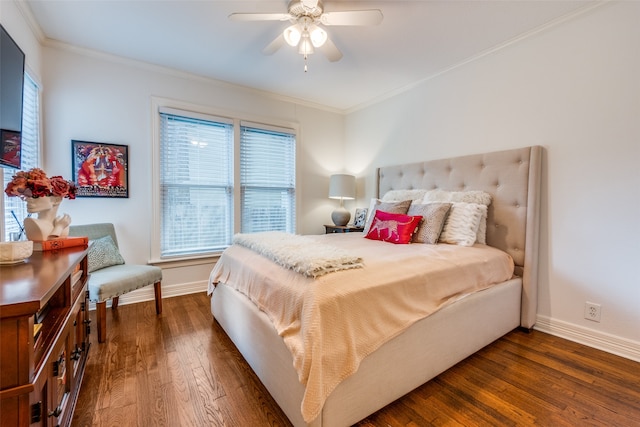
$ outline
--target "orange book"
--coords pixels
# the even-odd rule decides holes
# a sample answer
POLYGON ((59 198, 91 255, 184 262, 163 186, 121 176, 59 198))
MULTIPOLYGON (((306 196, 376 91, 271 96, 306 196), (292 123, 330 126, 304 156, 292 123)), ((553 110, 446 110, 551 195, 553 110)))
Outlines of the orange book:
POLYGON ((67 248, 81 246, 88 247, 88 237, 84 236, 77 237, 70 237, 57 239, 53 239, 44 241, 33 241, 33 251, 47 251, 67 248))

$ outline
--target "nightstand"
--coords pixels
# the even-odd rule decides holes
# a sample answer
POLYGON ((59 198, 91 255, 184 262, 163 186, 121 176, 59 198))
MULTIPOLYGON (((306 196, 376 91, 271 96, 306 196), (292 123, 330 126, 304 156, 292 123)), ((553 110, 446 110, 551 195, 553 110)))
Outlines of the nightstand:
POLYGON ((337 233, 358 232, 362 232, 364 229, 361 227, 356 227, 348 225, 347 226, 325 225, 324 224, 325 230, 325 234, 337 233))

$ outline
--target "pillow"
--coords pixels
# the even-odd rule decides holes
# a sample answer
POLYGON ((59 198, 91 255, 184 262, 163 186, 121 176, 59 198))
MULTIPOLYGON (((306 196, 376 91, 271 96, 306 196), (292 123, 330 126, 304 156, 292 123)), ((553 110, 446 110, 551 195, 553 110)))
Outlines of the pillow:
POLYGON ((368 210, 368 217, 363 230, 365 237, 368 232, 374 218, 376 210, 380 210, 391 213, 406 214, 407 211, 411 203, 411 200, 407 200, 398 202, 384 202, 378 199, 371 199, 370 206, 368 210))
POLYGON ((435 201, 456 202, 460 202, 482 204, 487 206, 491 204, 492 198, 490 194, 484 191, 477 190, 461 191, 448 191, 436 189, 427 191, 423 199, 423 202, 435 201))
POLYGON ((379 210, 375 214, 369 231, 365 237, 372 240, 379 240, 389 242, 396 244, 405 244, 410 243, 414 232, 422 219, 422 216, 413 216, 391 213, 379 210))
POLYGON ((426 204, 412 203, 409 208, 407 215, 415 216, 418 215, 424 217, 412 238, 412 242, 417 243, 436 244, 442 231, 445 220, 451 207, 451 203, 441 203, 436 202, 426 204))
MULTIPOLYGON (((492 203, 492 198, 490 194, 481 190, 459 191, 447 191, 438 189, 428 191, 423 199, 423 203, 435 201, 446 202, 457 202, 474 203, 488 206, 492 203)), ((487 214, 484 213, 479 225, 476 235, 476 241, 482 244, 486 244, 486 228, 487 214)))
POLYGON ((124 264, 125 262, 120 253, 111 236, 108 235, 91 241, 90 242, 88 253, 88 273, 110 266, 124 264))
POLYGON ((423 189, 412 189, 406 190, 390 190, 385 193, 382 199, 383 202, 403 201, 408 200, 417 201, 422 200, 427 192, 427 190, 423 189))
POLYGON ((455 244, 463 246, 473 246, 477 238, 477 233, 481 219, 484 214, 486 218, 487 206, 473 203, 453 203, 449 212, 439 239, 439 242, 455 244))
POLYGON ((476 233, 476 242, 482 244, 486 244, 487 220, 488 211, 489 210, 485 209, 480 220, 477 232, 476 233))

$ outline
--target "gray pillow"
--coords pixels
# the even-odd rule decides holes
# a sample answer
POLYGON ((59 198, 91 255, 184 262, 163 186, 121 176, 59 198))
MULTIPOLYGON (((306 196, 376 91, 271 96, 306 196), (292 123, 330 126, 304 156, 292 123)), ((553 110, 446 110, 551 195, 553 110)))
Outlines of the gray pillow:
POLYGON ((125 262, 120 253, 111 236, 108 235, 101 238, 93 240, 89 242, 88 261, 88 273, 110 266, 124 264, 125 262))
POLYGON ((402 214, 406 214, 409 207, 412 202, 411 200, 408 200, 396 202, 382 202, 380 199, 371 199, 370 206, 368 212, 368 216, 364 227, 364 231, 363 236, 366 236, 369 231, 377 210, 379 210, 390 213, 402 214))
POLYGON ((408 210, 407 214, 412 216, 421 215, 423 218, 412 238, 412 242, 416 243, 435 244, 437 243, 447 216, 452 205, 451 203, 432 203, 424 204, 412 203, 408 210))

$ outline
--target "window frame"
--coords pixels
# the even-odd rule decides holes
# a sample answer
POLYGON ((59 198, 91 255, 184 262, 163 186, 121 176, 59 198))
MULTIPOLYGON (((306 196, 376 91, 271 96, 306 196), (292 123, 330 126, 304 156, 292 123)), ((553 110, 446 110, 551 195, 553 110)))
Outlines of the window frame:
POLYGON ((221 118, 233 122, 233 234, 241 232, 241 214, 240 157, 240 139, 241 125, 248 122, 254 125, 262 126, 267 129, 290 132, 295 135, 295 186, 296 190, 294 202, 295 208, 294 220, 296 233, 299 227, 299 216, 300 194, 299 189, 300 177, 299 157, 300 137, 299 124, 292 122, 270 118, 260 117, 254 115, 189 103, 161 97, 151 97, 152 131, 152 197, 151 246, 150 263, 174 266, 177 267, 210 263, 212 259, 218 258, 222 251, 218 251, 209 253, 173 256, 169 257, 161 255, 161 202, 160 135, 160 111, 173 110, 178 112, 182 111, 194 117, 207 118, 221 118))
MULTIPOLYGON (((35 118, 36 122, 34 124, 36 152, 35 154, 36 160, 34 164, 26 165, 22 162, 20 169, 6 168, 1 168, 3 173, 0 174, 0 185, 3 191, 7 183, 5 179, 5 171, 12 175, 21 170, 27 170, 36 167, 42 168, 43 149, 42 138, 42 86, 40 82, 29 69, 25 66, 23 86, 23 91, 24 92, 27 84, 33 84, 35 91, 35 97, 36 101, 35 110, 35 118)), ((8 240, 8 234, 14 227, 7 227, 6 203, 5 202, 6 197, 3 192, 3 197, 0 198, 0 211, 2 212, 3 220, 0 224, 0 241, 4 241, 8 240)), ((22 127, 24 132, 24 125, 25 119, 28 115, 24 115, 24 103, 23 105, 22 127)), ((23 221, 26 214, 20 213, 19 221, 23 221)), ((24 205, 24 212, 26 212, 26 202, 21 201, 24 205)), ((23 92, 23 103, 26 102, 26 97, 23 92)), ((26 239, 24 235, 21 238, 26 239)))

